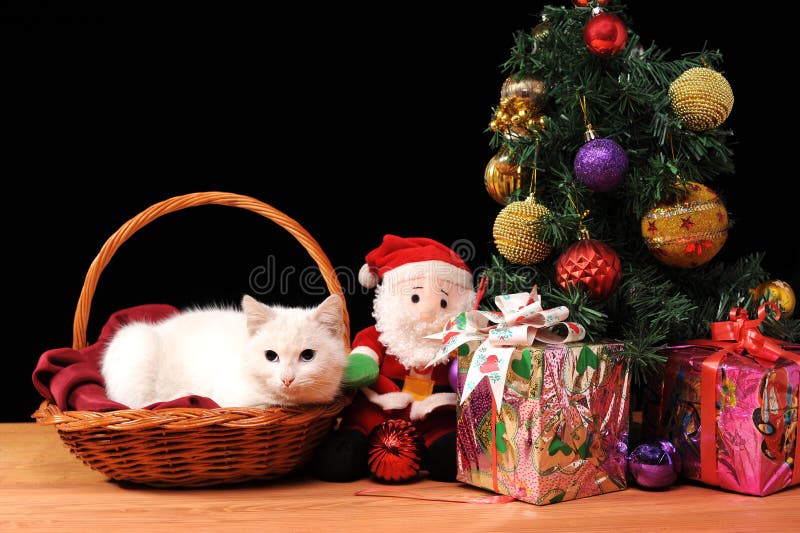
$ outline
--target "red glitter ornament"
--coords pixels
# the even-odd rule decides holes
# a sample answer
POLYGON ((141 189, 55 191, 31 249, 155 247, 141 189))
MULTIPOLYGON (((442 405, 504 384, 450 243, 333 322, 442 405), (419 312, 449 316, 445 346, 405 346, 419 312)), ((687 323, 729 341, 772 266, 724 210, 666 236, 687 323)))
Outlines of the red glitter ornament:
MULTIPOLYGON (((574 0, 574 4, 577 6, 582 7, 587 7, 591 0, 574 0)), ((600 6, 605 6, 608 2, 608 0, 595 0, 595 3, 600 6)))
POLYGON ((414 426, 408 420, 388 420, 379 425, 370 433, 368 447, 368 464, 370 471, 377 480, 386 483, 395 483, 407 481, 417 476, 421 467, 424 442, 414 426))
POLYGON ((595 54, 606 57, 614 56, 624 48, 627 41, 627 29, 623 21, 616 15, 609 13, 600 13, 592 18, 585 27, 584 32, 584 40, 589 50, 595 54))
POLYGON ((600 241, 589 238, 583 238, 565 250, 556 262, 556 281, 565 291, 568 285, 581 285, 586 289, 594 300, 601 301, 609 297, 616 289, 620 282, 622 274, 620 259, 611 247, 600 241))

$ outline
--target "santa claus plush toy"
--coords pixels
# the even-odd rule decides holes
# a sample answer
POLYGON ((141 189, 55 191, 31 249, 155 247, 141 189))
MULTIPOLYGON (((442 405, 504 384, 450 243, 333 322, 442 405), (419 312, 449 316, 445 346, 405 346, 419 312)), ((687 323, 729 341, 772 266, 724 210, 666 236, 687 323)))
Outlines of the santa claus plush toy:
POLYGON ((376 289, 373 307, 374 324, 356 334, 344 378, 346 386, 360 388, 350 406, 344 411, 341 426, 321 447, 315 460, 315 471, 320 478, 331 481, 350 481, 371 474, 381 481, 398 482, 414 478, 422 468, 433 480, 454 481, 456 472, 456 395, 449 384, 447 363, 425 368, 441 345, 441 341, 424 338, 428 335, 441 332, 449 319, 473 306, 475 298, 472 274, 462 259, 448 247, 428 238, 406 238, 386 234, 381 245, 366 256, 366 263, 359 272, 359 282, 366 287, 376 289))

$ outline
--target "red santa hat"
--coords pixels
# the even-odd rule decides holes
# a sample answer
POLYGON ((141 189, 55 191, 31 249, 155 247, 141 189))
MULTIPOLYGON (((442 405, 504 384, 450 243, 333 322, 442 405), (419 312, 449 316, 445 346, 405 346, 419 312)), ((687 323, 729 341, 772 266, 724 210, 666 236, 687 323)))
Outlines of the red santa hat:
POLYGON ((405 238, 386 234, 381 245, 366 255, 366 263, 361 267, 358 277, 360 284, 367 288, 374 288, 381 281, 397 281, 425 275, 434 275, 440 279, 446 279, 465 287, 472 287, 473 283, 472 273, 460 256, 451 249, 432 239, 419 237, 405 238))

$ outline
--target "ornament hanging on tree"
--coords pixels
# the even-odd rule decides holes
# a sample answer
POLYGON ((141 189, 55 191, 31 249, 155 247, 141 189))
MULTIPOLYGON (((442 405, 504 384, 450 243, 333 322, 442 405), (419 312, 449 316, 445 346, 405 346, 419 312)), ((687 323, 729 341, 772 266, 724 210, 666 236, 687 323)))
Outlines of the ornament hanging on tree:
POLYGON ((642 218, 641 229, 645 242, 655 257, 667 265, 683 268, 692 268, 706 263, 714 257, 726 241, 728 228, 728 216, 725 207, 715 192, 706 186, 693 182, 687 182, 677 201, 664 203, 652 209, 642 218))
POLYGON ((730 84, 721 74, 709 68, 703 67, 695 67, 687 70, 676 79, 669 87, 669 94, 672 110, 686 124, 687 128, 693 131, 705 131, 719 126, 728 118, 733 106, 734 98, 730 84))
POLYGON ((501 98, 508 98, 517 97, 527 102, 529 105, 530 112, 536 115, 541 114, 547 102, 547 87, 545 82, 540 78, 530 75, 525 75, 518 78, 513 75, 507 78, 504 82, 501 89, 501 98))
POLYGON ((574 160, 574 169, 576 178, 589 189, 598 192, 606 192, 618 186, 622 181, 628 169, 629 161, 625 150, 613 140, 605 138, 599 138, 589 122, 586 107, 585 97, 580 97, 586 127, 585 136, 586 143, 579 149, 574 160))
MULTIPOLYGON (((592 0, 574 0, 574 4, 577 6, 582 7, 587 7, 592 0)), ((605 6, 608 2, 608 0, 594 0, 595 3, 600 6, 605 6)))
POLYGON ((550 24, 545 18, 541 23, 537 24, 532 30, 532 36, 535 41, 540 41, 546 38, 549 33, 550 29, 550 24))
POLYGON ((501 98, 499 106, 496 110, 494 119, 490 123, 490 130, 497 132, 501 132, 508 137, 525 137, 531 135, 531 130, 537 129, 543 129, 544 122, 542 118, 527 99, 516 96, 501 98))
POLYGON ((760 300, 762 297, 766 297, 767 301, 771 301, 775 303, 779 306, 784 317, 788 317, 792 315, 796 304, 796 298, 791 286, 786 282, 779 280, 770 280, 759 285, 754 289, 750 289, 754 294, 755 298, 760 300))
POLYGON ((586 25, 584 29, 584 40, 588 49, 595 54, 604 57, 611 57, 623 50, 627 41, 627 29, 623 21, 617 15, 602 12, 593 16, 586 25))
POLYGON ((501 149, 487 164, 484 175, 484 181, 487 192, 494 200, 502 205, 506 205, 514 192, 518 190, 530 190, 532 168, 519 166, 515 156, 506 149, 501 149))
POLYGON ((625 150, 617 143, 611 139, 592 137, 577 153, 574 162, 574 167, 576 178, 589 189, 598 192, 606 192, 618 186, 622 181, 628 169, 629 162, 625 150))
POLYGON ((590 238, 588 232, 583 229, 581 239, 566 249, 558 259, 555 266, 556 270, 556 280, 561 287, 566 290, 568 286, 580 286, 587 290, 593 300, 602 301, 608 298, 618 288, 622 275, 622 270, 619 257, 611 247, 601 241, 590 238))
POLYGON ((542 240, 543 229, 540 223, 542 218, 550 214, 549 209, 535 200, 534 196, 530 195, 526 200, 513 202, 501 210, 494 223, 493 230, 493 237, 498 250, 502 256, 512 263, 526 265, 534 264, 540 262, 548 256, 552 250, 552 245, 542 240))

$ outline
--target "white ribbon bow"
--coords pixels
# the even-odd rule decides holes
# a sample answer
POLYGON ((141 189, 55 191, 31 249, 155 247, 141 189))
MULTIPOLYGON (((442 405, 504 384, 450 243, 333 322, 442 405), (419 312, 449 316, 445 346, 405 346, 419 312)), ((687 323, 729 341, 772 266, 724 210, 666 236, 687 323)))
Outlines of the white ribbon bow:
POLYGON ((564 321, 569 315, 568 307, 561 306, 551 309, 543 309, 537 286, 533 286, 530 294, 523 293, 495 296, 495 303, 500 312, 475 310, 463 313, 450 320, 442 333, 431 335, 425 338, 440 339, 444 342, 434 357, 426 366, 431 366, 441 362, 460 346, 471 341, 482 341, 481 345, 477 348, 470 364, 460 402, 464 402, 484 377, 488 378, 495 403, 498 410, 501 406, 506 375, 515 346, 531 346, 537 340, 550 344, 559 344, 577 341, 585 337, 585 329, 580 324, 564 321), (565 325, 566 335, 554 330, 559 323, 565 325))

